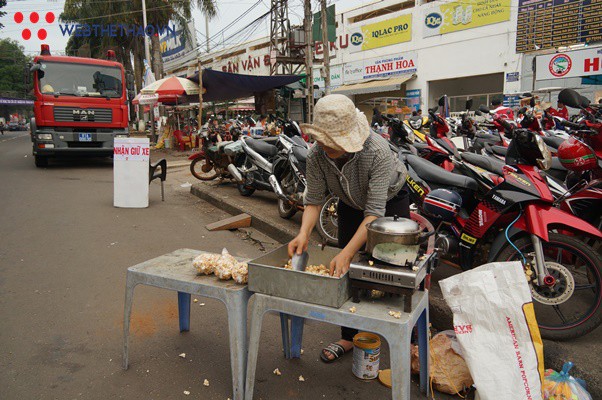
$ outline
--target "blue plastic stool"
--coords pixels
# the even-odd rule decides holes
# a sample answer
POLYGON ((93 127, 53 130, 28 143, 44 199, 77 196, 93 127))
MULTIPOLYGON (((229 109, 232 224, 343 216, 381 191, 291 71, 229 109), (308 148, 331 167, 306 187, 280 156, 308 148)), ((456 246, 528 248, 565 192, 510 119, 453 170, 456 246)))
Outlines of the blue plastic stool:
POLYGON ((301 357, 301 351, 304 322, 304 318, 289 315, 284 313, 280 313, 282 337, 284 354, 286 359, 299 358, 301 357), (290 329, 289 326, 289 318, 290 320, 290 329))

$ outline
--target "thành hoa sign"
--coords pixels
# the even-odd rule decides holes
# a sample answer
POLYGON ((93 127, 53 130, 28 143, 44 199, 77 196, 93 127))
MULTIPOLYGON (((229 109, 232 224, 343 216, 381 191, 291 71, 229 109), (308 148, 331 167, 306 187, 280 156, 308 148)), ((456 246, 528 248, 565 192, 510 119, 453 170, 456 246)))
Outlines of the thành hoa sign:
POLYGON ((416 53, 411 52, 388 56, 368 59, 347 63, 344 66, 343 76, 345 84, 371 78, 391 77, 399 75, 412 74, 417 72, 417 61, 416 53))

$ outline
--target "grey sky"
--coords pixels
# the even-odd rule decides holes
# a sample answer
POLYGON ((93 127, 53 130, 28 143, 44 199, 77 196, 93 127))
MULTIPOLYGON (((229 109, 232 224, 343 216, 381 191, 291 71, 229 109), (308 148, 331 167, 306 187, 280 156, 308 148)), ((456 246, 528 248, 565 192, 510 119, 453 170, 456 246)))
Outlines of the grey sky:
MULTIPOLYGON (((45 16, 48 12, 54 13, 56 20, 63 9, 64 0, 9 0, 7 5, 3 10, 8 13, 0 20, 5 26, 0 32, 0 38, 8 37, 19 41, 29 54, 38 54, 41 43, 48 43, 55 51, 63 51, 69 37, 62 35, 57 20, 50 24, 46 23, 45 16), (18 25, 14 20, 14 13, 21 11, 26 19, 18 25), (44 40, 38 39, 37 30, 44 27, 48 33, 48 37, 44 40), (30 14, 35 11, 40 15, 40 21, 33 25, 29 19, 30 14), (28 40, 22 39, 22 30, 29 27, 33 36, 28 40)), ((270 0, 264 0, 250 12, 245 12, 258 0, 218 0, 218 16, 209 23, 209 28, 211 40, 211 47, 224 46, 224 39, 240 30, 248 24, 269 10, 270 6, 270 0), (244 13, 244 17, 221 35, 214 35, 244 13)), ((289 16, 293 24, 301 22, 303 14, 303 0, 289 0, 289 16)), ((205 24, 203 15, 196 9, 193 13, 197 34, 198 43, 204 45, 205 24)), ((374 0, 334 0, 338 12, 357 6, 374 2, 374 0)), ((248 39, 269 35, 269 17, 268 17, 248 39)), ((237 44, 245 35, 234 37, 225 46, 237 44)), ((313 0, 314 13, 316 11, 318 2, 313 0)))

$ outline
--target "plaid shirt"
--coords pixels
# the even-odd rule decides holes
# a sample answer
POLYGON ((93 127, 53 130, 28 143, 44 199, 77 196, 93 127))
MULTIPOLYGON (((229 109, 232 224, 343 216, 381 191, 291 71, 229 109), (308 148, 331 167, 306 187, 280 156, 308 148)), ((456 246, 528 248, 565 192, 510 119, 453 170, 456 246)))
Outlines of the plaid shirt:
POLYGON ((307 187, 304 200, 304 205, 323 205, 330 191, 341 199, 346 204, 358 210, 364 210, 364 215, 381 217, 385 215, 386 202, 395 196, 405 183, 407 171, 404 165, 389 145, 386 139, 371 131, 361 151, 351 154, 349 159, 341 169, 337 168, 335 162, 327 156, 319 146, 315 145, 310 149, 307 159, 307 187))

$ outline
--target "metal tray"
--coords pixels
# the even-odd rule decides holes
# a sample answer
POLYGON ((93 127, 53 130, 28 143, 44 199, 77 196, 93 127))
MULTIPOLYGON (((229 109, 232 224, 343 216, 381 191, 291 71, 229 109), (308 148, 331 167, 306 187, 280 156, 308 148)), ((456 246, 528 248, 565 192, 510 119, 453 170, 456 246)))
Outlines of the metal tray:
MULTIPOLYGON (((340 278, 336 278, 328 276, 321 276, 305 272, 288 270, 281 267, 289 261, 287 244, 270 253, 249 262, 249 276, 248 287, 249 291, 315 304, 339 308, 350 298, 350 283, 348 273, 340 278)), ((323 264, 328 266, 333 257, 337 255, 340 249, 325 246, 324 250, 317 246, 309 246, 308 251, 309 256, 308 265, 316 265, 323 264)))

